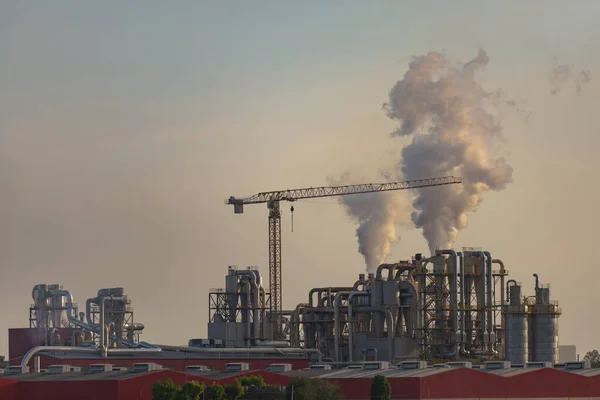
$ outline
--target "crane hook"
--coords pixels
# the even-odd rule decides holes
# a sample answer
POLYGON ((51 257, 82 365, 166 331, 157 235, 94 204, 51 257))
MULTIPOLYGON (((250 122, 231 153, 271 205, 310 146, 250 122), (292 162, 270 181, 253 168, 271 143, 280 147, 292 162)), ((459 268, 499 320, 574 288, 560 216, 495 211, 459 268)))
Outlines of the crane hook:
POLYGON ((293 233, 293 221, 294 221, 293 217, 294 209, 293 204, 290 209, 291 213, 291 230, 293 233))

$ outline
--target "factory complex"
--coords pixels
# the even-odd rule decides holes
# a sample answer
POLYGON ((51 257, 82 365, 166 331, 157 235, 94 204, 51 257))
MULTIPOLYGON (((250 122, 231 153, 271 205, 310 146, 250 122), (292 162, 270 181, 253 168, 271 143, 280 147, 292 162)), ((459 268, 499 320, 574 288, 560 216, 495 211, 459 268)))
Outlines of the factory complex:
POLYGON ((347 399, 368 399, 371 381, 376 374, 389 377, 393 399, 451 398, 600 398, 600 370, 591 368, 588 362, 559 359, 559 318, 562 311, 550 295, 550 287, 533 275, 531 295, 521 283, 511 280, 503 261, 478 248, 437 250, 430 258, 417 253, 408 260, 380 265, 376 271, 336 287, 317 287, 310 290, 306 301, 289 310, 273 310, 270 291, 257 267, 227 268, 224 289, 212 289, 208 295, 209 318, 207 338, 191 338, 186 346, 148 343, 140 339, 146 327, 134 319, 132 302, 123 288, 102 288, 80 308, 70 292, 58 284, 38 284, 33 289, 28 328, 9 329, 9 365, 0 379, 0 399, 43 399, 50 389, 60 399, 151 399, 151 384, 168 376, 176 383, 195 380, 210 384, 231 381, 242 375, 262 375, 268 384, 285 387, 292 378, 325 379, 339 385, 347 399))

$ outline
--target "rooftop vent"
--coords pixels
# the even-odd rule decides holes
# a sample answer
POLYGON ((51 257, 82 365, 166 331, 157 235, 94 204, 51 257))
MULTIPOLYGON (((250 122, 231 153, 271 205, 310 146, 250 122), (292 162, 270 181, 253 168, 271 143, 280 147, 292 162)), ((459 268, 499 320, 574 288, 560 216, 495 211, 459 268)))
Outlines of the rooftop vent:
POLYGON ((13 375, 26 374, 30 372, 29 368, 28 366, 22 367, 19 365, 12 365, 14 366, 10 366, 4 370, 4 375, 13 375))
POLYGON ((525 364, 525 368, 529 369, 538 368, 552 368, 553 366, 551 362, 528 362, 525 364))
POLYGON ((204 365, 188 365, 190 366, 186 366, 186 371, 190 372, 203 371, 210 371, 210 369, 208 366, 204 365))
POLYGON ((349 365, 345 368, 348 369, 363 369, 363 366, 360 364, 356 364, 354 365, 349 365))
POLYGON ((582 360, 584 361, 572 362, 566 362, 564 366, 565 371, 566 370, 574 370, 589 369, 591 368, 591 364, 589 360, 582 360))
POLYGON ((506 369, 511 368, 511 362, 509 361, 489 361, 484 364, 484 369, 487 370, 493 370, 506 369))
POLYGON ((425 361, 406 361, 400 363, 396 365, 398 369, 407 370, 422 369, 426 369, 427 367, 427 362, 425 361))
POLYGON ((109 372, 113 371, 113 365, 111 364, 91 364, 89 367, 89 372, 92 373, 109 372))
POLYGON ((51 374, 59 374, 73 372, 80 372, 82 367, 78 367, 69 365, 57 364, 59 365, 51 365, 47 367, 46 372, 46 373, 51 374))
POLYGON ((238 363, 230 363, 226 364, 226 371, 234 372, 241 371, 247 371, 251 368, 250 367, 249 363, 242 362, 238 363))
POLYGON ((331 365, 325 364, 314 364, 308 367, 310 368, 307 369, 316 370, 331 370, 331 365))
POLYGON ((157 364, 152 362, 147 362, 149 363, 137 363, 133 364, 131 372, 135 372, 154 371, 158 371, 163 369, 162 365, 157 364))
POLYGON ((451 368, 472 368, 472 362, 468 361, 460 361, 456 362, 450 362, 446 363, 447 366, 451 368))
POLYGON ((389 361, 379 361, 375 362, 368 362, 364 363, 362 369, 367 370, 376 370, 389 369, 389 361))
POLYGON ((292 370, 292 364, 288 363, 273 363, 275 364, 270 364, 267 368, 267 370, 273 372, 278 373, 290 371, 292 370))

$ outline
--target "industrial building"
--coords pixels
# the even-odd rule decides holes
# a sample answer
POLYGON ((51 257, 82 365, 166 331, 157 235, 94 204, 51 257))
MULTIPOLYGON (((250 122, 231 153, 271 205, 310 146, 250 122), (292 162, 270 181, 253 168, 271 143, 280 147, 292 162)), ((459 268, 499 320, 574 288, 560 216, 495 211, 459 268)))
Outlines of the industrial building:
POLYGON ((345 399, 365 400, 370 399, 370 386, 374 375, 385 374, 391 385, 392 399, 446 399, 450 398, 513 399, 600 399, 600 369, 591 369, 584 363, 573 363, 553 369, 542 363, 532 363, 522 367, 513 368, 509 362, 491 362, 481 365, 472 365, 468 363, 451 363, 436 365, 415 361, 389 367, 385 362, 370 362, 333 371, 327 368, 313 368, 298 370, 283 368, 278 372, 246 369, 243 365, 239 371, 212 371, 197 366, 186 371, 171 371, 158 365, 140 364, 125 370, 106 364, 97 365, 81 370, 69 365, 58 365, 40 373, 22 373, 0 377, 0 398, 4 400, 36 400, 47 399, 50 392, 53 399, 76 400, 84 398, 90 400, 134 400, 152 400, 151 389, 155 382, 168 378, 179 385, 187 381, 199 381, 207 385, 232 383, 235 379, 245 375, 261 375, 267 384, 284 389, 292 378, 301 377, 326 380, 340 386, 345 399))
MULTIPOLYGON (((272 370, 274 365, 287 365, 283 375, 304 374, 338 382, 355 394, 367 391, 372 372, 355 370, 376 363, 379 371, 406 389, 413 384, 416 396, 423 396, 423 385, 444 381, 447 373, 488 379, 507 393, 501 382, 524 374, 529 376, 534 365, 556 372, 559 367, 558 320, 562 312, 551 298, 549 285, 542 285, 535 273, 531 295, 527 295, 522 285, 510 278, 502 260, 482 249, 464 248, 458 252, 452 249, 438 250, 430 258, 417 254, 409 260, 380 265, 375 272, 336 287, 317 287, 310 290, 306 300, 290 310, 273 311, 270 294, 257 267, 228 267, 224 288, 210 290, 208 297, 208 338, 191 338, 187 346, 152 344, 140 340, 146 326, 134 320, 133 303, 122 288, 100 289, 95 296, 86 300, 84 309, 79 308, 70 292, 59 285, 40 284, 34 287, 29 315, 29 328, 9 329, 9 357, 11 366, 4 376, 20 385, 69 377, 48 378, 48 371, 66 365, 77 379, 91 379, 90 369, 108 364, 115 368, 105 377, 117 386, 140 365, 160 366, 159 372, 146 370, 147 374, 180 372, 184 374, 199 366, 213 374, 223 373, 230 365, 246 365, 245 370, 272 370), (483 366, 500 361, 503 373, 483 366), (419 365, 416 371, 407 371, 400 366, 419 365)), ((569 379, 579 379, 584 372, 569 372, 565 376, 569 379)), ((595 370, 585 369, 587 374, 595 379, 595 370)), ((492 390, 486 385, 480 397, 492 390)))

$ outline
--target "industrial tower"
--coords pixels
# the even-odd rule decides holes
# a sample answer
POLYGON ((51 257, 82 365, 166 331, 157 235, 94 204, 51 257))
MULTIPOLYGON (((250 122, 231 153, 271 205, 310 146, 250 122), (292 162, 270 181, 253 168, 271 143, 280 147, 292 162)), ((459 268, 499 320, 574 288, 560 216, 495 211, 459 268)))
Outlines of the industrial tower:
MULTIPOLYGON (((287 201, 292 202, 303 199, 339 196, 367 193, 412 189, 462 183, 462 178, 449 176, 445 177, 399 182, 350 185, 294 189, 266 192, 262 192, 249 197, 239 198, 232 196, 225 200, 225 204, 234 206, 234 213, 241 214, 244 210, 244 205, 251 204, 267 203, 269 211, 269 286, 271 298, 271 320, 274 340, 282 340, 281 333, 282 286, 281 273, 282 269, 281 254, 281 220, 280 201, 287 201)), ((293 205, 290 210, 293 212, 293 205)))

